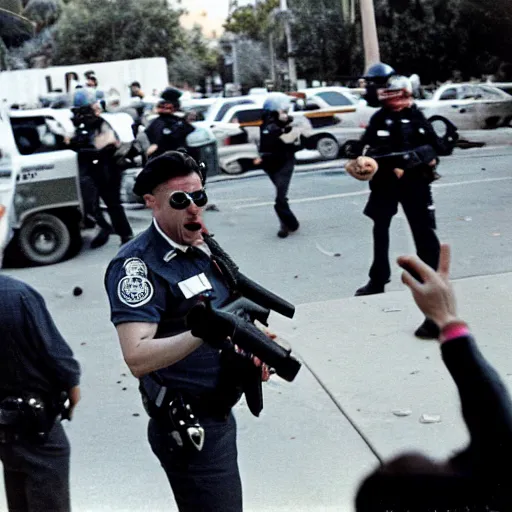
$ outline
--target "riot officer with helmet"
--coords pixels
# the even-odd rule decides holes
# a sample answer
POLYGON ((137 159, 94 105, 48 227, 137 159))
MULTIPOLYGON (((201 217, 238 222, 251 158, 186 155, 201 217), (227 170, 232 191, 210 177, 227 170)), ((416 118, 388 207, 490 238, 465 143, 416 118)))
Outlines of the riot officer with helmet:
POLYGON ((280 222, 280 228, 277 234, 279 238, 286 238, 289 234, 298 230, 299 222, 289 207, 287 196, 294 169, 295 159, 295 153, 301 149, 300 140, 300 133, 292 127, 293 119, 288 112, 291 105, 291 98, 284 93, 270 93, 263 105, 263 122, 260 128, 260 151, 262 168, 270 178, 276 189, 276 196, 274 208, 280 222))
MULTIPOLYGON (((357 179, 369 180, 371 194, 363 212, 374 221, 373 234, 374 249, 373 262, 369 273, 370 281, 356 291, 356 296, 383 293, 391 274, 389 259, 389 227, 400 202, 411 229, 419 257, 434 269, 438 267, 440 246, 436 233, 435 209, 432 197, 431 184, 438 176, 435 171, 440 155, 450 154, 456 140, 456 128, 447 121, 451 136, 444 140, 438 138, 431 124, 413 102, 412 85, 407 77, 397 75, 389 65, 378 63, 370 68, 365 77, 367 84, 367 101, 374 107, 377 100, 382 107, 373 115, 361 140, 351 148, 351 160, 347 163, 346 170, 357 179)), ((422 338, 438 338, 438 328, 430 319, 426 319, 414 334, 422 338)))
POLYGON ((120 143, 118 136, 106 120, 102 118, 100 104, 91 98, 90 94, 84 89, 79 89, 75 95, 72 121, 75 127, 75 135, 67 141, 72 149, 77 152, 82 192, 84 199, 84 212, 86 217, 93 217, 100 229, 98 233, 91 242, 91 248, 99 248, 108 242, 110 235, 114 232, 119 235, 122 245, 133 238, 133 233, 120 199, 120 190, 122 175, 116 164, 115 155, 120 143), (107 207, 112 224, 111 226, 105 218, 99 204, 100 196, 107 207))
POLYGON ((169 87, 164 90, 157 105, 156 110, 159 116, 151 122, 145 130, 150 146, 147 151, 147 155, 150 159, 156 157, 168 151, 186 150, 187 146, 186 137, 194 131, 194 127, 184 118, 176 114, 180 108, 180 99, 182 92, 175 88, 169 87))

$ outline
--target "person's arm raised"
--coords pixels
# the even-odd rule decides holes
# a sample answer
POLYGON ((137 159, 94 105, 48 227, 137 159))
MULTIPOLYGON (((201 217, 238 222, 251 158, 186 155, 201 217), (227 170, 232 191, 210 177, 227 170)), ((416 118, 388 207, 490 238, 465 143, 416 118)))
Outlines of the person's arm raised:
POLYGON ((415 256, 403 256, 398 259, 398 264, 405 269, 402 275, 402 281, 410 288, 414 299, 421 311, 438 325, 441 331, 440 339, 443 359, 458 388, 461 402, 463 415, 471 437, 471 450, 477 450, 476 459, 489 461, 496 457, 509 459, 512 455, 512 402, 505 386, 496 371, 485 359, 479 350, 465 323, 457 318, 455 295, 449 279, 450 257, 450 249, 448 245, 442 245, 438 273, 415 256))

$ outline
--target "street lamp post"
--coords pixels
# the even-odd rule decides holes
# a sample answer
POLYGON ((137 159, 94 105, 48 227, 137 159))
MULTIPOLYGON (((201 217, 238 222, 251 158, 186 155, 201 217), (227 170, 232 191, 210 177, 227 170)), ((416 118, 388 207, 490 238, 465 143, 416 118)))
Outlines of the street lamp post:
POLYGON ((283 15, 284 26, 287 44, 288 63, 288 67, 290 86, 292 90, 295 90, 297 86, 297 78, 296 65, 294 55, 293 45, 289 13, 287 4, 287 0, 280 0, 280 9, 283 15))

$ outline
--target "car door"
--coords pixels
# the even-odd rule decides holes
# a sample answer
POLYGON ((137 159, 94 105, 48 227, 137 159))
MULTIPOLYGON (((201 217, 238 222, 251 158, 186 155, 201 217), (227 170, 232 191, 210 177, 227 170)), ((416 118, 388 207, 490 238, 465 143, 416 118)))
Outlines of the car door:
POLYGON ((483 129, 494 128, 508 124, 512 118, 512 96, 511 96, 496 88, 484 85, 476 85, 475 88, 477 93, 476 108, 477 112, 476 114, 478 121, 479 127, 483 129))
POLYGON ((68 132, 58 120, 50 115, 43 114, 30 117, 10 117, 14 139, 18 150, 17 161, 18 174, 16 178, 16 217, 21 221, 28 213, 53 207, 74 206, 79 206, 81 202, 77 157, 75 152, 69 149, 65 141, 68 132))
MULTIPOLYGON (((316 93, 312 98, 313 101, 319 99, 327 106, 323 108, 334 107, 332 108, 341 107, 355 107, 357 110, 357 101, 348 95, 338 91, 330 90, 332 91, 324 91, 316 93)), ((337 113, 335 116, 343 126, 350 127, 356 127, 360 125, 361 121, 359 113, 356 111, 355 112, 337 113)))
POLYGON ((260 126, 262 123, 263 109, 258 107, 250 108, 245 107, 238 109, 235 107, 228 112, 225 120, 230 123, 237 123, 247 132, 248 138, 248 142, 258 144, 260 137, 260 126))
POLYGON ((471 85, 462 85, 460 86, 446 89, 440 97, 439 101, 442 112, 439 114, 445 116, 456 125, 459 130, 467 130, 478 129, 478 121, 476 115, 475 93, 471 85), (453 88, 455 91, 455 99, 453 96, 453 88))

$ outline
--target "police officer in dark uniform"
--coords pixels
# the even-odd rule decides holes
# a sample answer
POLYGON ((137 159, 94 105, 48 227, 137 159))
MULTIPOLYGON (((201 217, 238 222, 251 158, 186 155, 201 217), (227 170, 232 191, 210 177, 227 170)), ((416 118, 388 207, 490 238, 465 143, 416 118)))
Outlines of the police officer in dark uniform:
POLYGON ((186 140, 187 136, 194 131, 194 127, 184 118, 176 115, 180 107, 180 98, 182 94, 180 90, 170 87, 163 91, 159 102, 156 109, 159 116, 150 123, 146 129, 145 133, 149 141, 150 145, 147 151, 147 156, 152 158, 171 150, 173 151, 186 149, 187 145, 186 140))
POLYGON ((221 386, 229 372, 224 359, 224 353, 202 341, 216 333, 215 325, 207 323, 195 330, 187 327, 186 315, 203 294, 213 293, 212 305, 219 309, 233 300, 224 275, 212 259, 208 245, 204 244, 202 212, 207 200, 197 163, 186 153, 171 151, 150 160, 135 181, 134 192, 145 199, 147 206, 153 210, 153 222, 149 228, 120 250, 107 269, 105 283, 111 306, 111 319, 116 327, 125 360, 134 376, 140 379, 140 389, 145 406, 150 418, 148 436, 153 451, 160 461, 167 475, 180 511, 238 512, 242 510, 242 490, 237 461, 236 424, 231 409, 240 396, 221 386))
POLYGON ((70 508, 69 480, 70 448, 68 440, 59 418, 70 418, 80 398, 79 380, 80 368, 71 350, 54 324, 41 295, 25 283, 0 274, 0 456, 3 466, 6 493, 9 511, 24 512, 48 511, 57 512, 68 512, 70 508))
MULTIPOLYGON (((431 190, 431 182, 436 179, 435 168, 439 161, 438 154, 445 154, 445 150, 430 124, 412 101, 412 86, 408 78, 394 74, 389 66, 380 65, 386 76, 386 85, 377 82, 377 91, 382 108, 374 114, 359 144, 359 153, 375 159, 379 167, 370 182, 371 195, 363 213, 373 220, 374 259, 369 273, 370 281, 356 292, 357 296, 383 293, 391 274, 389 259, 389 226, 400 202, 410 225, 419 257, 434 269, 438 266, 440 245, 436 234, 435 211, 431 190)), ((424 338, 438 338, 438 327, 428 318, 415 332, 416 336, 424 338)), ((354 159, 348 166, 358 165, 354 159)))
POLYGON ((114 232, 118 234, 122 244, 133 238, 133 233, 120 199, 120 190, 122 173, 115 161, 115 155, 120 143, 116 134, 106 120, 101 117, 101 108, 98 102, 90 103, 90 99, 80 97, 75 103, 73 122, 76 128, 74 137, 69 141, 70 147, 78 153, 78 160, 84 205, 85 214, 93 215, 100 229, 98 233, 91 242, 91 248, 99 248, 108 242, 110 235, 114 232), (112 227, 105 218, 99 204, 100 196, 107 207, 112 224, 112 227))
POLYGON ((300 136, 291 126, 293 119, 288 113, 291 103, 291 98, 283 93, 270 93, 263 105, 263 122, 260 128, 260 151, 262 168, 270 178, 276 189, 276 196, 274 208, 280 222, 280 228, 277 234, 281 238, 286 238, 289 234, 298 230, 299 222, 291 210, 289 205, 287 196, 295 165, 295 153, 301 149, 300 136))

